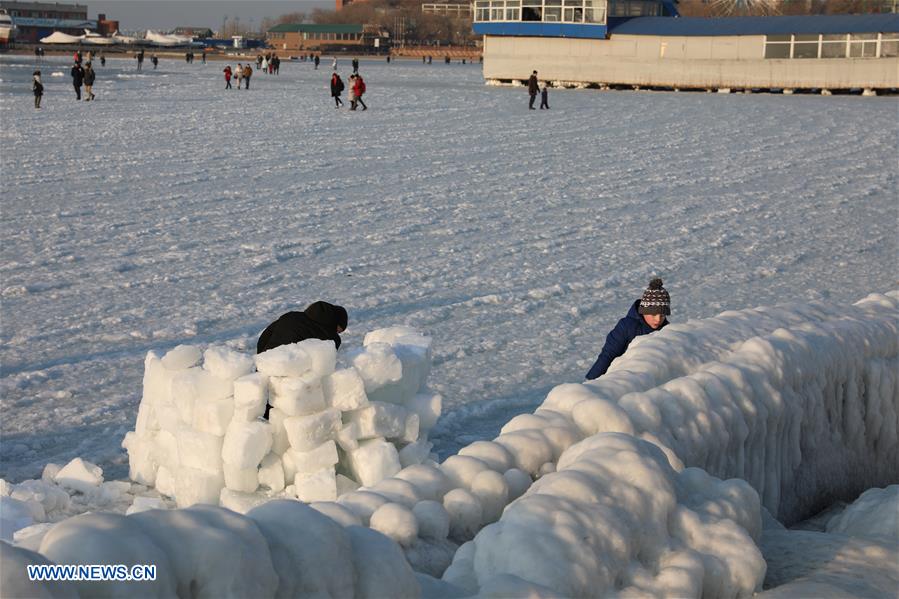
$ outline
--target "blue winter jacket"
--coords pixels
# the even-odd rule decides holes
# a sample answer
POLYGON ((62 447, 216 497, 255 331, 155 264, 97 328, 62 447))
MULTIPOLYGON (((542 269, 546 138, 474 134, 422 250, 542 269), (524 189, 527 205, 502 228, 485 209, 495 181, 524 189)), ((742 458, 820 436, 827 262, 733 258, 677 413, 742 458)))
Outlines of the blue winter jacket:
POLYGON ((633 304, 625 317, 621 319, 607 337, 604 345, 595 363, 586 375, 586 379, 593 380, 605 374, 614 359, 622 355, 626 350, 633 339, 638 336, 650 333, 663 328, 668 324, 667 317, 662 323, 658 329, 652 329, 638 312, 640 301, 638 298, 633 304))

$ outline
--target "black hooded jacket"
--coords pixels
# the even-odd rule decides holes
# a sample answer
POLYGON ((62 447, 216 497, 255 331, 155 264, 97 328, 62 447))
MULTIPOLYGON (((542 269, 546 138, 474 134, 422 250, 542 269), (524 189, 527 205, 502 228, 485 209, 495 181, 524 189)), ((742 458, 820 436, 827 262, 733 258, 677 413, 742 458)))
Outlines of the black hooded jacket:
POLYGON ((295 343, 308 339, 333 340, 338 350, 342 341, 337 331, 337 327, 346 328, 348 319, 346 310, 342 307, 322 301, 318 301, 310 305, 302 312, 292 311, 282 315, 262 332, 257 344, 257 354, 279 346, 295 343))

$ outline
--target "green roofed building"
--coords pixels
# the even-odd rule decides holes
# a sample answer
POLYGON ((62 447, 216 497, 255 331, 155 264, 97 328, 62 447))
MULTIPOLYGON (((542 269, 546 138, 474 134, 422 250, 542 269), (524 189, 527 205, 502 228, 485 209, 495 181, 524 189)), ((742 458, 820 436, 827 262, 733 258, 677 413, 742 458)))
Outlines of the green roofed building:
POLYGON ((267 31, 267 41, 272 48, 283 51, 303 51, 310 50, 319 51, 363 46, 363 24, 306 24, 286 23, 277 25, 267 31))

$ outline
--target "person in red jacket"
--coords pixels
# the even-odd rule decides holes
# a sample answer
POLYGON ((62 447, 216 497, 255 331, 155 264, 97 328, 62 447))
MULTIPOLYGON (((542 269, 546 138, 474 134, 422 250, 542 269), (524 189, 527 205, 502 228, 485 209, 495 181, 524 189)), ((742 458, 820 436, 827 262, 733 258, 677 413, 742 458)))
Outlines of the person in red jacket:
POLYGON ((225 89, 232 89, 231 82, 232 75, 232 71, 230 65, 227 65, 223 71, 224 72, 224 76, 226 83, 225 89))
MULTIPOLYGON (((367 106, 362 99, 362 97, 366 90, 366 86, 362 76, 357 74, 354 81, 353 85, 353 89, 355 98, 354 102, 362 105, 363 111, 367 110, 367 106)), ((350 110, 356 110, 355 104, 350 110)))

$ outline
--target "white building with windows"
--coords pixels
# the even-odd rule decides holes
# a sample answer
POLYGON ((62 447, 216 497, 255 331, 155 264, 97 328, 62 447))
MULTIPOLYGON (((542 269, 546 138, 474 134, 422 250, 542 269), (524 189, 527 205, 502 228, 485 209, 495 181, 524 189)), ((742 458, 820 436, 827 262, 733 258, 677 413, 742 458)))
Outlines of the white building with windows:
POLYGON ((483 35, 484 77, 491 83, 515 83, 526 79, 536 69, 540 79, 567 86, 625 86, 680 89, 851 90, 889 91, 899 89, 899 14, 701 18, 679 18, 675 0, 475 0, 474 31, 483 35))

